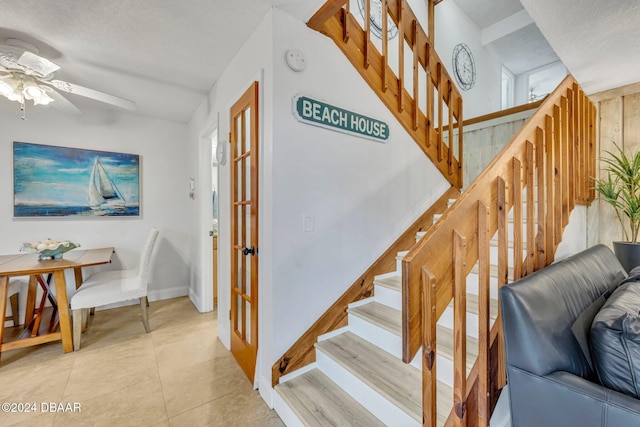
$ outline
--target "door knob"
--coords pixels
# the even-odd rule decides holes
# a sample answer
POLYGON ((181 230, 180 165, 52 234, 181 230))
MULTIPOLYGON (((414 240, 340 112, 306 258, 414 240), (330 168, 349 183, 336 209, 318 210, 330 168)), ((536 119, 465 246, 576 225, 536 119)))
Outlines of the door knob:
POLYGON ((245 247, 242 251, 245 256, 251 254, 251 255, 255 255, 255 250, 253 246, 250 248, 245 247))

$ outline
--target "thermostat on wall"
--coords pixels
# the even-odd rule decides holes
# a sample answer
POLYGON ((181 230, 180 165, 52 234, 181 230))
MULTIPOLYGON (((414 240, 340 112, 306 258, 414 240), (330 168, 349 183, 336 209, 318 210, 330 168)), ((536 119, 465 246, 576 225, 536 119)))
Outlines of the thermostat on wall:
POLYGON ((216 149, 216 154, 215 152, 217 164, 224 166, 226 163, 226 148, 225 146, 227 142, 223 140, 222 140, 218 142, 216 149))
POLYGON ((285 55, 287 64, 291 70, 298 72, 303 71, 306 67, 306 59, 301 51, 294 49, 287 50, 285 55))

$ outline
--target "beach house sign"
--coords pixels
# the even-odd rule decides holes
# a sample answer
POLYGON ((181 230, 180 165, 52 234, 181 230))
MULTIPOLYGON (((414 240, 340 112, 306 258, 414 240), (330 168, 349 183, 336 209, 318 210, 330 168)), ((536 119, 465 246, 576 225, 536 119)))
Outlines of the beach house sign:
POLYGON ((322 102, 303 95, 296 95, 293 99, 293 114, 298 121, 363 138, 369 139, 380 142, 386 142, 389 138, 389 125, 383 121, 379 120, 322 102))

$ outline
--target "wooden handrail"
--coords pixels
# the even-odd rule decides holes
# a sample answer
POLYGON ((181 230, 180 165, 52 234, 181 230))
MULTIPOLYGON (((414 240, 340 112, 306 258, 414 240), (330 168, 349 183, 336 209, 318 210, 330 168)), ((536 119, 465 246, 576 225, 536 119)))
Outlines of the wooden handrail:
MULTIPOLYGON (((351 13, 346 0, 330 0, 308 21, 308 26, 330 37, 342 51, 378 96, 420 147, 453 186, 460 189, 462 182, 461 158, 463 151, 462 132, 454 139, 453 129, 461 124, 463 108, 461 95, 434 48, 433 38, 424 31, 406 0, 385 0, 381 2, 383 10, 381 52, 377 48, 371 37, 369 19, 364 19, 364 29, 351 13), (387 20, 383 17, 389 17, 398 28, 398 44, 388 43, 387 20), (389 51, 395 47, 397 51, 397 64, 389 64, 389 51), (412 64, 412 71, 405 70, 405 64, 412 64), (420 81, 420 69, 427 78, 420 81), (397 66, 397 76, 391 66, 397 66), (410 88, 405 88, 410 77, 410 88)), ((429 0, 429 32, 433 33, 433 6, 437 0, 429 0)), ((364 14, 370 14, 369 1, 365 1, 364 14)))
POLYGON ((497 232, 498 258, 498 286, 508 283, 510 272, 517 279, 551 263, 574 204, 588 204, 595 198, 589 180, 595 175, 595 109, 572 76, 568 76, 544 102, 513 139, 469 187, 458 200, 403 259, 403 359, 408 363, 421 345, 427 345, 424 350, 423 393, 426 425, 435 426, 436 415, 425 413, 436 410, 428 398, 435 393, 435 364, 429 363, 436 342, 434 322, 440 317, 453 297, 455 341, 454 362, 454 407, 449 418, 453 424, 462 424, 466 418, 465 408, 474 407, 478 412, 468 416, 488 418, 490 402, 485 401, 490 386, 501 387, 504 383, 504 351, 502 340, 500 312, 492 330, 488 330, 489 241, 497 232), (480 280, 479 359, 467 378, 464 345, 467 334, 465 322, 466 316, 464 282, 477 262, 480 280), (491 376, 489 371, 490 359, 495 353, 498 362, 497 376, 491 376), (508 231, 509 211, 512 211, 513 231, 508 231), (508 266, 509 250, 513 251, 513 266, 508 266), (514 241, 513 248, 508 247, 509 236, 514 241), (525 237, 527 252, 522 253, 525 237))
POLYGON ((495 119, 504 117, 526 111, 538 109, 543 103, 544 99, 538 101, 517 106, 501 110, 490 113, 472 118, 464 120, 463 125, 465 127, 473 124, 480 123, 495 119))

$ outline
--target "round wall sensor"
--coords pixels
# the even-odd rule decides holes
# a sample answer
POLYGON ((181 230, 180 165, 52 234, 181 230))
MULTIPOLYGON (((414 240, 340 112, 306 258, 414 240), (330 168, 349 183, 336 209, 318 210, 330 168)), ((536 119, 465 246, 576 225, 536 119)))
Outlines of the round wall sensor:
POLYGON ((287 64, 291 70, 298 72, 303 71, 306 67, 306 59, 301 51, 294 49, 287 50, 285 55, 287 64))
POLYGON ((223 140, 220 140, 216 148, 216 160, 218 165, 224 166, 226 163, 226 148, 225 146, 227 142, 223 140))

